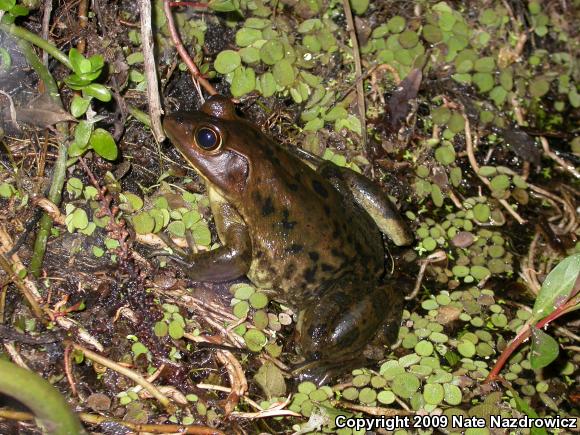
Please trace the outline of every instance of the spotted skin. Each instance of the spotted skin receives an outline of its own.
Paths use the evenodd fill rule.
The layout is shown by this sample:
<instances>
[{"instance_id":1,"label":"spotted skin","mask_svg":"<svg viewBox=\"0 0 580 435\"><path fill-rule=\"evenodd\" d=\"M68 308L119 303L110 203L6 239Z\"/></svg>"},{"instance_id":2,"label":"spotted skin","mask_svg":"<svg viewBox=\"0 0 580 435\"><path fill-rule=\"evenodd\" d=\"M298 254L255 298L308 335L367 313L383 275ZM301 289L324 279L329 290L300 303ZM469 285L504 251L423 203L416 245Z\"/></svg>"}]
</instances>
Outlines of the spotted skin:
<instances>
[{"instance_id":1,"label":"spotted skin","mask_svg":"<svg viewBox=\"0 0 580 435\"><path fill-rule=\"evenodd\" d=\"M256 126L238 117L232 104L226 98L217 96L209 99L199 112L171 114L164 121L164 127L171 140L207 184L217 230L223 246L209 252L193 255L188 273L195 280L231 279L233 274L246 275L257 287L274 290L276 299L295 308L300 314L297 344L306 361L295 373L300 377L321 383L328 379L329 373L338 374L360 358L364 347L389 323L391 330L397 330L401 296L394 288L381 284L384 273L384 250L382 237L374 219L366 208L373 201L359 202L350 190L356 183L357 176L325 168L327 175L314 169L261 133ZM196 133L199 126L212 128L221 139L215 150L205 150L196 145ZM218 274L210 272L229 261L236 266L233 273L220 269ZM387 228L387 233L405 232L395 221L395 228ZM379 204L387 204L380 198L372 198Z\"/></svg>"}]
</instances>

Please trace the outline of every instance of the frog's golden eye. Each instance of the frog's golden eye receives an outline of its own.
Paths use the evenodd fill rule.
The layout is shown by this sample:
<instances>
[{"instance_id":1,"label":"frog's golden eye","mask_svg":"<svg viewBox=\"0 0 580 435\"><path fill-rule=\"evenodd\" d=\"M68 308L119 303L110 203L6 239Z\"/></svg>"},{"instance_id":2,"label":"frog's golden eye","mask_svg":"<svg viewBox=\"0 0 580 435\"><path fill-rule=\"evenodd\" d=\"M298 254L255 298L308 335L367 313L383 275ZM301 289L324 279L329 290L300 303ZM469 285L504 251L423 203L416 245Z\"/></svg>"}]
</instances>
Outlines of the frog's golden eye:
<instances>
[{"instance_id":1,"label":"frog's golden eye","mask_svg":"<svg viewBox=\"0 0 580 435\"><path fill-rule=\"evenodd\" d=\"M220 146L222 141L221 134L216 130L207 126L201 126L195 133L195 140L197 145L204 150L209 151L215 150Z\"/></svg>"}]
</instances>

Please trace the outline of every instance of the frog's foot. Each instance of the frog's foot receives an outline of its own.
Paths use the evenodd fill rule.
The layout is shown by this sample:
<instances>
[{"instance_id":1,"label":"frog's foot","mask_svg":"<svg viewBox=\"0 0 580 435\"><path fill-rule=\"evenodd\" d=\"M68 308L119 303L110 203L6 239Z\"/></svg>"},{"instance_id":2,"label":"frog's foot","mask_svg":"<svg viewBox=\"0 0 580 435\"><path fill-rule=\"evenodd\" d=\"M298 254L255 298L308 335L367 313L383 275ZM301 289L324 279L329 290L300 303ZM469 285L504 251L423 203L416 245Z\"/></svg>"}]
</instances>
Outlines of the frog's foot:
<instances>
[{"instance_id":1,"label":"frog's foot","mask_svg":"<svg viewBox=\"0 0 580 435\"><path fill-rule=\"evenodd\" d=\"M329 283L320 289L320 297L305 307L300 314L298 329L301 352L305 357L307 362L295 370L297 376L302 379L310 379L317 383L324 382L364 361L363 351L368 344L373 341L392 313L393 297L393 290L374 282L365 282L358 279L344 279ZM397 330L399 325L393 325Z\"/></svg>"},{"instance_id":2,"label":"frog's foot","mask_svg":"<svg viewBox=\"0 0 580 435\"><path fill-rule=\"evenodd\" d=\"M364 362L364 358L357 357L357 358L334 360L330 359L306 361L306 362L296 365L294 369L290 372L293 378L297 379L301 382L308 381L312 382L318 386L321 386L329 382L334 378L343 374L348 370L353 369L360 365Z\"/></svg>"}]
</instances>

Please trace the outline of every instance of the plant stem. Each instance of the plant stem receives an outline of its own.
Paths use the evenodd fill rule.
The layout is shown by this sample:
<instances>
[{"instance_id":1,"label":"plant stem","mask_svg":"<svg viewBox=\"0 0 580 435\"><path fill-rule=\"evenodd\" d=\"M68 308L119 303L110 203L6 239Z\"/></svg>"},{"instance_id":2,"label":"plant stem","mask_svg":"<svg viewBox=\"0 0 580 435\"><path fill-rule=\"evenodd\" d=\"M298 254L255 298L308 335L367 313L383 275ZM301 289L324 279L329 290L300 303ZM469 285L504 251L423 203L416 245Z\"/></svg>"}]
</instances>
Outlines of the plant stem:
<instances>
[{"instance_id":1,"label":"plant stem","mask_svg":"<svg viewBox=\"0 0 580 435\"><path fill-rule=\"evenodd\" d=\"M50 201L58 206L60 204L62 191L66 174L66 164L68 152L67 147L65 144L68 137L68 129L66 123L58 123L57 128L61 135L57 158L53 170L52 179L50 189L47 197ZM31 45L26 40L20 39L18 42L22 52L30 65L37 73L44 84L53 103L59 107L63 108L57 84L49 71L36 54ZM43 261L46 250L47 241L51 231L53 224L51 217L45 212L40 220L39 227L34 246L33 254L29 266L29 272L36 277L40 276ZM55 50L62 55L53 45L49 44ZM0 26L0 30L7 26ZM31 32L24 31L26 35ZM35 38L39 39L36 35L32 34ZM65 58L68 63L68 58Z\"/></svg>"},{"instance_id":2,"label":"plant stem","mask_svg":"<svg viewBox=\"0 0 580 435\"><path fill-rule=\"evenodd\" d=\"M28 407L35 415L39 424L47 434L54 435L86 434L78 418L71 410L67 402L55 387L34 372L22 368L8 361L0 360L0 392L14 398Z\"/></svg>"},{"instance_id":3,"label":"plant stem","mask_svg":"<svg viewBox=\"0 0 580 435\"><path fill-rule=\"evenodd\" d=\"M4 24L0 24L0 30L10 34L19 39L27 41L44 50L56 59L72 70L72 66L67 56L54 45L34 33L14 24L8 25Z\"/></svg>"},{"instance_id":4,"label":"plant stem","mask_svg":"<svg viewBox=\"0 0 580 435\"><path fill-rule=\"evenodd\" d=\"M128 104L127 103L127 108L129 112L135 119L143 124L148 127L151 128L151 119L149 115L132 105Z\"/></svg>"},{"instance_id":5,"label":"plant stem","mask_svg":"<svg viewBox=\"0 0 580 435\"><path fill-rule=\"evenodd\" d=\"M494 366L486 378L486 382L495 380L498 376L501 370L512 354L521 344L525 340L531 336L532 329L531 328L532 324L528 321L511 341L501 354ZM540 329L546 326L554 320L575 309L579 301L574 298L566 303L558 307L548 316L536 323L535 328Z\"/></svg>"}]
</instances>

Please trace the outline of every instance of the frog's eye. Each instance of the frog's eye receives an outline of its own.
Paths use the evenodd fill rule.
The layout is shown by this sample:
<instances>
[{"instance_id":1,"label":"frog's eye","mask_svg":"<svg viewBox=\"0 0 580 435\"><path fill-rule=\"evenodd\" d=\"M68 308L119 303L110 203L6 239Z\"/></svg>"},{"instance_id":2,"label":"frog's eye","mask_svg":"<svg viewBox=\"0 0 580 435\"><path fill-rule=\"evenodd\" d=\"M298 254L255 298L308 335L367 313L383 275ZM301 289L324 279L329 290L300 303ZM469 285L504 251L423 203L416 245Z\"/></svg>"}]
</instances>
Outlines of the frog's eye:
<instances>
[{"instance_id":1,"label":"frog's eye","mask_svg":"<svg viewBox=\"0 0 580 435\"><path fill-rule=\"evenodd\" d=\"M211 128L203 126L198 129L195 134L195 139L198 146L204 150L209 151L214 150L220 146L221 142L221 137L219 133L215 130Z\"/></svg>"}]
</instances>

